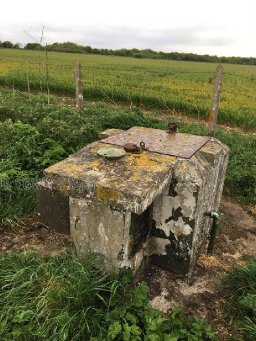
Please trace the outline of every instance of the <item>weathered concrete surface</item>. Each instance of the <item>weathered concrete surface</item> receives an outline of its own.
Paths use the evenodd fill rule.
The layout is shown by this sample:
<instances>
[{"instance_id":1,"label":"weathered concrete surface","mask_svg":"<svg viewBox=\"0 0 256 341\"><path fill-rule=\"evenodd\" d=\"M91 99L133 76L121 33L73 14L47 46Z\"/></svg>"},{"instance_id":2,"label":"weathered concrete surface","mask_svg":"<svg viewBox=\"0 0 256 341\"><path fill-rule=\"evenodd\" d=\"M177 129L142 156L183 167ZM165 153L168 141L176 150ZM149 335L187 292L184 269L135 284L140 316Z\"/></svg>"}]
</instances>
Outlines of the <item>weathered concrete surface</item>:
<instances>
[{"instance_id":1,"label":"weathered concrete surface","mask_svg":"<svg viewBox=\"0 0 256 341\"><path fill-rule=\"evenodd\" d=\"M125 131L121 129L117 129L113 128L112 129L108 129L103 131L99 133L99 139L102 139L107 138L111 136L114 136L120 134L124 132Z\"/></svg>"},{"instance_id":2,"label":"weathered concrete surface","mask_svg":"<svg viewBox=\"0 0 256 341\"><path fill-rule=\"evenodd\" d=\"M70 213L71 235L78 253L81 254L85 252L93 252L102 255L105 264L108 269L115 271L123 267L130 267L136 270L141 266L145 256L147 244L144 242L139 251L134 254L130 254L134 246L132 235L130 232L132 213L125 211L120 211L113 208L102 203L87 199L79 199L70 197Z\"/></svg>"},{"instance_id":3,"label":"weathered concrete surface","mask_svg":"<svg viewBox=\"0 0 256 341\"><path fill-rule=\"evenodd\" d=\"M180 274L186 274L191 272L202 247L207 241L212 220L205 214L208 212L217 211L220 201L228 159L228 148L216 140L212 139L189 160L179 159L174 167L172 179L161 195L157 199L154 203L154 210L153 215L154 225L149 242L149 255L151 255L153 262L161 267Z\"/></svg>"},{"instance_id":4,"label":"weathered concrete surface","mask_svg":"<svg viewBox=\"0 0 256 341\"><path fill-rule=\"evenodd\" d=\"M113 161L105 160L97 155L97 150L110 145L96 142L91 144L64 160L46 169L42 181L42 185L47 188L57 190L69 196L79 198L94 198L94 200L139 214L143 212L153 201L157 195L161 193L166 184L170 181L171 174L170 170L176 161L175 157L144 151L140 154L127 153L125 157L119 160Z\"/></svg>"},{"instance_id":5,"label":"weathered concrete surface","mask_svg":"<svg viewBox=\"0 0 256 341\"><path fill-rule=\"evenodd\" d=\"M66 223L67 213L69 207L70 228L72 238L79 253L90 251L102 254L108 267L112 267L116 270L124 266L129 266L136 270L143 264L143 260L149 256L155 264L178 274L184 275L191 272L202 247L207 241L212 220L205 213L218 210L228 158L228 148L215 139L211 139L189 159L145 151L140 154L126 153L124 158L114 161L105 160L97 155L97 150L110 145L100 142L96 142L91 144L64 160L46 169L38 190L40 199L41 215L52 227L62 226L69 229ZM53 219L45 218L46 215L54 215L56 206L62 202L58 217ZM140 128L143 133L148 131L154 135L154 129ZM62 221L59 217L65 217Z\"/></svg>"}]
</instances>

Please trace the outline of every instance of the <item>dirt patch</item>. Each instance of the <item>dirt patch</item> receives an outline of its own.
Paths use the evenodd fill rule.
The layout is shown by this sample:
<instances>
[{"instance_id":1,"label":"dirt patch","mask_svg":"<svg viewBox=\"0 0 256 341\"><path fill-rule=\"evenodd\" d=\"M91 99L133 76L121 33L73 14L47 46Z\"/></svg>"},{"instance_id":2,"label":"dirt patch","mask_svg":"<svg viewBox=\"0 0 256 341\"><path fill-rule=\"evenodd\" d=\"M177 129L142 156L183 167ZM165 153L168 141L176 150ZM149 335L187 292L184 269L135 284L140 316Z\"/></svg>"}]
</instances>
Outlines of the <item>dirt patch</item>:
<instances>
[{"instance_id":1,"label":"dirt patch","mask_svg":"<svg viewBox=\"0 0 256 341\"><path fill-rule=\"evenodd\" d=\"M51 229L43 225L39 222L36 214L32 214L34 215L26 216L20 223L20 224L12 228L4 226L0 227L0 252L7 252L27 250L35 250L42 254L52 255L56 255L62 252L71 247L72 244L69 236L57 233Z\"/></svg>"}]
</instances>

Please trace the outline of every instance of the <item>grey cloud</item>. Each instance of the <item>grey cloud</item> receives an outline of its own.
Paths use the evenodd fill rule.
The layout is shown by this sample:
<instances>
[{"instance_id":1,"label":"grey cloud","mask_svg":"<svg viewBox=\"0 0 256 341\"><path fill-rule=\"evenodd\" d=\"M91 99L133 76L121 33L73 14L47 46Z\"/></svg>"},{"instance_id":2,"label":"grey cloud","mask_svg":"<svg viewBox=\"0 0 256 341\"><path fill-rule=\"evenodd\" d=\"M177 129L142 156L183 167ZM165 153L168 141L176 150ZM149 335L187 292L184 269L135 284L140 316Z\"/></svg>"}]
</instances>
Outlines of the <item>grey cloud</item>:
<instances>
[{"instance_id":1,"label":"grey cloud","mask_svg":"<svg viewBox=\"0 0 256 341\"><path fill-rule=\"evenodd\" d=\"M138 48L142 49L147 48L166 51L180 51L185 47L188 51L190 47L194 49L204 47L215 47L217 48L231 45L234 40L223 36L223 32L212 27L184 27L172 29L159 29L155 30L148 28L120 27L115 27L106 25L101 27L58 26L46 25L45 30L45 40L47 43L71 41L84 45L89 45L95 47L118 49L119 48ZM25 43L32 41L24 33L25 30L32 36L39 40L41 35L42 25L37 25L32 27L0 27L0 40L7 40L19 41Z\"/></svg>"},{"instance_id":2,"label":"grey cloud","mask_svg":"<svg viewBox=\"0 0 256 341\"><path fill-rule=\"evenodd\" d=\"M206 46L216 47L229 46L233 41L232 39L223 37L223 34L219 31L216 32L214 37L207 38L207 32L212 32L213 30L209 28L192 27L188 28L172 29L154 30L141 28L117 27L106 26L94 28L95 27L72 28L72 32L70 31L65 34L62 31L55 28L54 32L54 36L58 35L59 39L63 41L63 37L67 38L80 44L98 47L113 48L130 48L134 47L141 48L150 48L160 50L167 50L175 48L179 49L184 46L188 47L208 47ZM51 28L47 35L51 38Z\"/></svg>"}]
</instances>

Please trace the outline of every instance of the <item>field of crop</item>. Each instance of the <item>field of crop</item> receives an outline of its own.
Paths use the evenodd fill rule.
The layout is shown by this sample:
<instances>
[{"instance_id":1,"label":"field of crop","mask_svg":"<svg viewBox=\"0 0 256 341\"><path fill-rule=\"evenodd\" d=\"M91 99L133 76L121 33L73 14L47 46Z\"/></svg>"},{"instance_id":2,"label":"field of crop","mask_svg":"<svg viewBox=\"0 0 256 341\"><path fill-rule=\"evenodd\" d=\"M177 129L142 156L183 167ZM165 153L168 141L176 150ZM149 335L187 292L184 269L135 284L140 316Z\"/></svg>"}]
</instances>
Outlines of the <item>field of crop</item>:
<instances>
[{"instance_id":1,"label":"field of crop","mask_svg":"<svg viewBox=\"0 0 256 341\"><path fill-rule=\"evenodd\" d=\"M40 51L12 50L0 49L0 84L14 89L25 90L29 89L36 91L46 91L48 83L51 94L59 94L74 95L74 65L76 60L80 60L83 67L84 93L85 99L99 99L111 102L123 102L138 106L144 106L170 110L172 112L180 112L204 120L208 115L210 108L216 64L192 62L182 62L176 61L140 59L108 56L58 53L48 53L48 82L47 82L44 52ZM225 64L224 69L223 83L218 122L222 124L235 125L251 130L256 130L256 66L231 65Z\"/></svg>"}]
</instances>

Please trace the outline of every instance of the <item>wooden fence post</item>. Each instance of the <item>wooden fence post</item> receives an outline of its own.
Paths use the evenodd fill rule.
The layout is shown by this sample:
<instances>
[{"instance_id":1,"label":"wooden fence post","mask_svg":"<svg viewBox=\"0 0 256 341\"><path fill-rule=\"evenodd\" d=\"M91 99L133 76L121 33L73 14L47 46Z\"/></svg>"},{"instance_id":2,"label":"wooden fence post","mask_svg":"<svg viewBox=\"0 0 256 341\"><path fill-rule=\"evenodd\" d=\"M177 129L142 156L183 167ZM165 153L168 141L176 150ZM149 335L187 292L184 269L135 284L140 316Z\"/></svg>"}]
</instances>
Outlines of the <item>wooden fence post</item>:
<instances>
[{"instance_id":1,"label":"wooden fence post","mask_svg":"<svg viewBox=\"0 0 256 341\"><path fill-rule=\"evenodd\" d=\"M224 70L222 65L218 65L216 69L215 79L214 84L214 90L212 98L212 103L210 112L208 120L208 136L214 136L215 130L217 124L217 120L219 104L220 99L221 85L223 72Z\"/></svg>"},{"instance_id":2,"label":"wooden fence post","mask_svg":"<svg viewBox=\"0 0 256 341\"><path fill-rule=\"evenodd\" d=\"M28 95L30 104L31 106L31 94L30 83L29 72L27 61L26 64L26 71L27 81L27 85Z\"/></svg>"},{"instance_id":3,"label":"wooden fence post","mask_svg":"<svg viewBox=\"0 0 256 341\"><path fill-rule=\"evenodd\" d=\"M45 48L45 61L46 61L45 65L46 79L47 90L48 106L50 103L50 96L49 79L49 73L48 56L48 48L46 43Z\"/></svg>"},{"instance_id":4,"label":"wooden fence post","mask_svg":"<svg viewBox=\"0 0 256 341\"><path fill-rule=\"evenodd\" d=\"M83 89L82 78L81 65L80 61L77 61L76 64L75 76L76 80L76 107L78 110L78 111L82 113L84 108L83 107Z\"/></svg>"}]
</instances>

